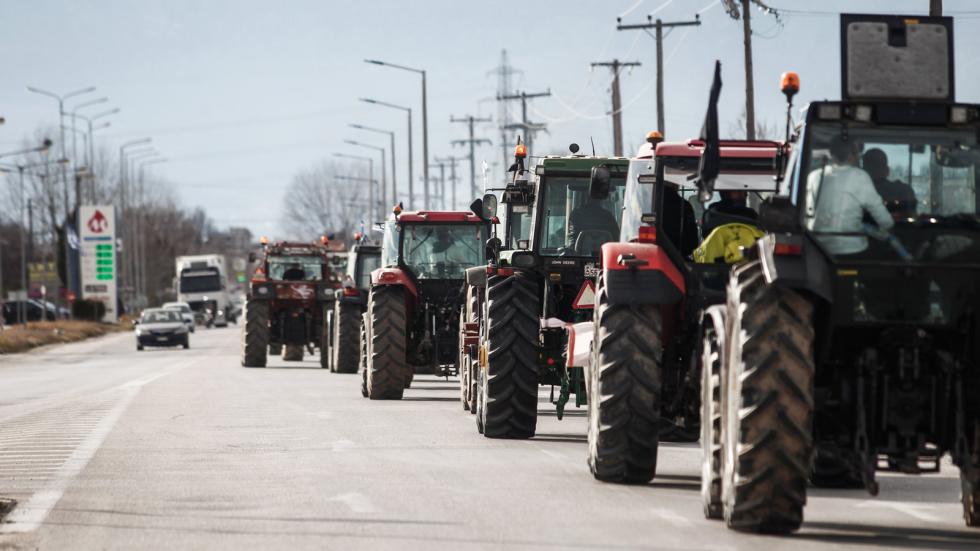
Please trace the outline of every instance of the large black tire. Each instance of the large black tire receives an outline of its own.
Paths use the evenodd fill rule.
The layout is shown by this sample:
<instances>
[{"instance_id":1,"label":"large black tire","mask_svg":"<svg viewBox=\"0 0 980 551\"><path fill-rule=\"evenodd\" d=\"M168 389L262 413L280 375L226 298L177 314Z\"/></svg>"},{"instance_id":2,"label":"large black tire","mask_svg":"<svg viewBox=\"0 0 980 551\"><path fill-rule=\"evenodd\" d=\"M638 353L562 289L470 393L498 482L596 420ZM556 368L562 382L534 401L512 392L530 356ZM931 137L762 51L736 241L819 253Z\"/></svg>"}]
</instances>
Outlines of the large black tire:
<instances>
[{"instance_id":1,"label":"large black tire","mask_svg":"<svg viewBox=\"0 0 980 551\"><path fill-rule=\"evenodd\" d=\"M295 345L287 344L283 346L282 359L285 361L302 361L304 357L304 349L303 345Z\"/></svg>"},{"instance_id":2,"label":"large black tire","mask_svg":"<svg viewBox=\"0 0 980 551\"><path fill-rule=\"evenodd\" d=\"M362 314L361 318L361 322L359 326L359 345L358 368L361 374L361 393L364 398L368 398L367 379L367 353L368 349L366 331L366 316Z\"/></svg>"},{"instance_id":3,"label":"large black tire","mask_svg":"<svg viewBox=\"0 0 980 551\"><path fill-rule=\"evenodd\" d=\"M720 408L722 387L721 376L722 348L719 341L718 327L713 324L711 319L706 314L701 345L702 384L701 389L702 394L701 431L702 467L701 494L705 518L717 520L723 518L722 489L722 470L721 427L722 417Z\"/></svg>"},{"instance_id":4,"label":"large black tire","mask_svg":"<svg viewBox=\"0 0 980 551\"><path fill-rule=\"evenodd\" d=\"M458 364L460 400L464 411L469 411L470 396L470 371L466 355L463 350L463 345L465 337L465 325L467 318L467 313L465 305L460 311L459 334L458 340L459 345L457 364Z\"/></svg>"},{"instance_id":5,"label":"large black tire","mask_svg":"<svg viewBox=\"0 0 980 551\"><path fill-rule=\"evenodd\" d=\"M411 367L407 362L406 346L407 334L407 320L404 288L400 286L385 286L372 287L369 298L368 319L371 325L368 340L367 369L367 384L368 397L373 400L384 399L402 399L405 387L411 382L413 372Z\"/></svg>"},{"instance_id":6,"label":"large black tire","mask_svg":"<svg viewBox=\"0 0 980 551\"><path fill-rule=\"evenodd\" d=\"M960 466L961 498L965 523L970 527L980 527L980 426L976 426L972 435L973 441L972 452L966 463Z\"/></svg>"},{"instance_id":7,"label":"large black tire","mask_svg":"<svg viewBox=\"0 0 980 551\"><path fill-rule=\"evenodd\" d=\"M245 367L265 367L267 360L267 352L269 337L269 302L249 299L246 303L245 310L246 323L242 326L242 355L241 364Z\"/></svg>"},{"instance_id":8,"label":"large black tire","mask_svg":"<svg viewBox=\"0 0 980 551\"><path fill-rule=\"evenodd\" d=\"M608 482L627 483L646 483L653 479L656 471L659 429L662 345L661 333L662 329L660 310L655 305L610 304L604 286L600 280L594 317L595 330L589 369L588 402L589 424L588 434L589 466L596 479Z\"/></svg>"},{"instance_id":9,"label":"large black tire","mask_svg":"<svg viewBox=\"0 0 980 551\"><path fill-rule=\"evenodd\" d=\"M475 413L476 398L475 393L476 385L474 365L476 361L472 357L470 351L463 345L466 334L465 324L478 322L479 316L479 288L468 286L466 296L466 305L461 309L458 344L460 348L458 356L458 370L460 382L460 396L464 411Z\"/></svg>"},{"instance_id":10,"label":"large black tire","mask_svg":"<svg viewBox=\"0 0 980 551\"><path fill-rule=\"evenodd\" d=\"M802 524L810 462L813 449L812 428L814 412L813 381L814 377L812 303L793 290L766 284L760 262L752 261L733 270L727 292L728 329L726 336L731 361L724 366L726 390L723 397L724 517L729 528L751 532L784 533L796 530Z\"/></svg>"},{"instance_id":11,"label":"large black tire","mask_svg":"<svg viewBox=\"0 0 980 551\"><path fill-rule=\"evenodd\" d=\"M484 390L485 396L483 426L484 436L492 438L531 438L536 429L539 375L538 371L540 302L537 283L531 275L518 272L511 276L493 276L488 279L486 309L487 331L486 339L487 355L487 366Z\"/></svg>"},{"instance_id":12,"label":"large black tire","mask_svg":"<svg viewBox=\"0 0 980 551\"><path fill-rule=\"evenodd\" d=\"M359 304L338 302L334 309L332 349L332 370L339 373L356 373L358 369L359 346L358 337L361 319L361 309Z\"/></svg>"}]
</instances>

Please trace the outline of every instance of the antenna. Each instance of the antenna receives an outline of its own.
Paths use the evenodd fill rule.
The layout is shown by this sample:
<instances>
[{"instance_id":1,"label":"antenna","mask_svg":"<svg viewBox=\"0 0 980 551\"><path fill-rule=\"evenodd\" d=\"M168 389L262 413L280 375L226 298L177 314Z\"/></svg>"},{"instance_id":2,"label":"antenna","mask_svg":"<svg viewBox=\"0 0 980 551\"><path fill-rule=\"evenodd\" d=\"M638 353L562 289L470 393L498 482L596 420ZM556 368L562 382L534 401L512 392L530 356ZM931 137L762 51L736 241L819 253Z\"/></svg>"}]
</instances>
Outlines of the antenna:
<instances>
[{"instance_id":1,"label":"antenna","mask_svg":"<svg viewBox=\"0 0 980 551\"><path fill-rule=\"evenodd\" d=\"M595 157L596 155L594 141L591 135L590 137L590 141L592 148L592 156Z\"/></svg>"}]
</instances>

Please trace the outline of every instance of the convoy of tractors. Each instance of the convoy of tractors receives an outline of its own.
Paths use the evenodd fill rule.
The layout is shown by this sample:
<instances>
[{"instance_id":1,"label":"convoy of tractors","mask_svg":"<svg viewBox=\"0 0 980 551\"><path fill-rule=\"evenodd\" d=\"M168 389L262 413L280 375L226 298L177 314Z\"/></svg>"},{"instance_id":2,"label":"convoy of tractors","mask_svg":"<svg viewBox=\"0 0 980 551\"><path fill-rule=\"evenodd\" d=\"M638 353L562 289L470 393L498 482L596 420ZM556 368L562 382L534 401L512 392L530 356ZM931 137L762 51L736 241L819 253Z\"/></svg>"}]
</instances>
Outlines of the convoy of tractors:
<instances>
[{"instance_id":1,"label":"convoy of tractors","mask_svg":"<svg viewBox=\"0 0 980 551\"><path fill-rule=\"evenodd\" d=\"M541 407L552 408L560 420L571 401L588 412L588 446L583 456L596 480L640 485L655 478L660 441L701 442L703 514L738 530L786 534L801 527L808 486L863 488L877 494L876 472L934 473L947 453L960 471L965 524L980 527L980 313L980 197L976 192L980 162L980 106L955 102L951 20L947 18L842 15L842 98L811 103L797 121L791 103L801 84L794 72L781 77L787 112L785 140L723 140L717 136L718 68L702 137L670 141L653 131L633 158L582 155L573 143L566 155L533 157L518 139L509 179L461 212L409 211L398 204L378 227L376 241L357 233L347 250L331 238L312 243L261 243L244 312L242 366L264 367L270 354L291 362L319 350L321 368L355 374L363 396L372 400L399 400L418 373L459 378L461 403L485 438L533 439Z\"/></svg>"}]
</instances>

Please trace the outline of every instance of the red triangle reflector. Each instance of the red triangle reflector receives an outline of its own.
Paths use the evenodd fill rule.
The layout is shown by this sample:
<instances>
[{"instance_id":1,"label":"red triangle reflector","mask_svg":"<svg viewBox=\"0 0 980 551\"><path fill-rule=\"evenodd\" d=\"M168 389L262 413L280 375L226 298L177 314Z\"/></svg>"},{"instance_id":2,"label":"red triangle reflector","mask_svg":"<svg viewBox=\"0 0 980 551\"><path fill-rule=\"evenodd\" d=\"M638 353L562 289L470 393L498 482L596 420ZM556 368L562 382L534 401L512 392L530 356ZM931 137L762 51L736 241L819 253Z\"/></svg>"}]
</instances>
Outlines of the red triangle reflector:
<instances>
[{"instance_id":1,"label":"red triangle reflector","mask_svg":"<svg viewBox=\"0 0 980 551\"><path fill-rule=\"evenodd\" d=\"M576 297L572 305L573 309L593 309L596 301L595 287L592 280L585 280Z\"/></svg>"}]
</instances>

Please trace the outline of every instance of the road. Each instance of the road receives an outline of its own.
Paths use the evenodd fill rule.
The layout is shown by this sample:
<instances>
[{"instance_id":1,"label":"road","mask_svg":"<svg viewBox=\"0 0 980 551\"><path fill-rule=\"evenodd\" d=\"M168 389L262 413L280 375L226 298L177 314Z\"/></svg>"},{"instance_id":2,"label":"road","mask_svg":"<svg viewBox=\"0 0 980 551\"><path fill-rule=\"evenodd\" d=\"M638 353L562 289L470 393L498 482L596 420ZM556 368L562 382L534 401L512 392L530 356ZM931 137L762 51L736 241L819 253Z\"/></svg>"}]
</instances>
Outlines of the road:
<instances>
[{"instance_id":1,"label":"road","mask_svg":"<svg viewBox=\"0 0 980 551\"><path fill-rule=\"evenodd\" d=\"M332 374L318 368L316 358L292 365L273 359L267 369L244 369L238 365L238 332L235 327L193 334L191 349L135 351L132 335L125 334L0 358L0 496L19 502L0 527L0 549L176 549L488 549L492 548L701 549L977 549L980 533L963 528L955 469L919 478L882 475L880 496L872 500L865 492L812 490L803 530L790 537L767 537L734 533L702 517L699 493L699 449L693 445L662 445L658 480L647 486L618 486L594 482L585 463L585 411L574 411L558 422L543 392L538 437L530 441L493 441L477 435L472 417L460 409L455 382L420 376L401 402L370 402L360 397L357 376Z\"/></svg>"}]
</instances>

